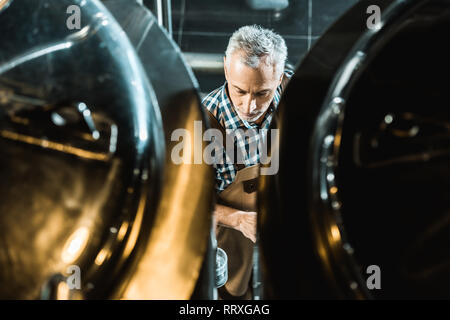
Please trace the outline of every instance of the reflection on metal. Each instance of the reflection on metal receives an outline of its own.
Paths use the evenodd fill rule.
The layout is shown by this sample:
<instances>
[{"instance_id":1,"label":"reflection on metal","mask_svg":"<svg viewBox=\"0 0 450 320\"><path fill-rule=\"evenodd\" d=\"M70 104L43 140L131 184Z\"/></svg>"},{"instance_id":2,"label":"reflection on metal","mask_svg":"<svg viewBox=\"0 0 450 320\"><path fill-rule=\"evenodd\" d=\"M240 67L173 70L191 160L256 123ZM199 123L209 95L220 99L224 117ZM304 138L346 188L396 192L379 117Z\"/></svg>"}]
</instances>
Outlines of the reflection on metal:
<instances>
[{"instance_id":1,"label":"reflection on metal","mask_svg":"<svg viewBox=\"0 0 450 320\"><path fill-rule=\"evenodd\" d=\"M150 237L146 251L139 263L138 268L129 286L122 297L126 299L189 299L198 278L201 265L203 259L207 236L210 229L211 195L213 188L210 168L204 165L181 164L176 166L169 160L166 164L166 175L162 193L163 197L155 221L155 226ZM199 118L195 107L197 103L193 101L181 125L190 132L194 132L193 121ZM194 154L192 151L192 163ZM206 186L200 188L196 186Z\"/></svg>"},{"instance_id":2,"label":"reflection on metal","mask_svg":"<svg viewBox=\"0 0 450 320\"><path fill-rule=\"evenodd\" d=\"M32 109L21 107L15 108L14 105L17 101L7 99L2 102L6 105L13 105L12 110L6 110L8 116L4 118L3 124L3 128L0 132L1 137L22 143L34 145L39 147L77 156L86 159L102 161L107 161L111 159L116 150L117 144L117 127L110 119L92 112L84 103L75 103L71 105L52 106L50 105L32 105ZM24 103L28 103L34 100L21 100L20 104Z\"/></svg>"},{"instance_id":3,"label":"reflection on metal","mask_svg":"<svg viewBox=\"0 0 450 320\"><path fill-rule=\"evenodd\" d=\"M56 300L69 300L70 298L70 289L67 283L65 282L61 282L57 285L56 292Z\"/></svg>"},{"instance_id":4,"label":"reflection on metal","mask_svg":"<svg viewBox=\"0 0 450 320\"><path fill-rule=\"evenodd\" d=\"M7 6L8 4L9 6L10 1L13 1L11 0L0 0L0 11L6 8Z\"/></svg>"},{"instance_id":5,"label":"reflection on metal","mask_svg":"<svg viewBox=\"0 0 450 320\"><path fill-rule=\"evenodd\" d=\"M87 227L82 227L78 229L67 239L62 251L62 255L61 257L63 262L67 264L71 264L79 258L86 246L89 238L89 231Z\"/></svg>"},{"instance_id":6,"label":"reflection on metal","mask_svg":"<svg viewBox=\"0 0 450 320\"><path fill-rule=\"evenodd\" d=\"M335 243L339 243L341 240L340 232L338 227L336 226L338 225L333 225L330 227L331 235L331 241Z\"/></svg>"},{"instance_id":7,"label":"reflection on metal","mask_svg":"<svg viewBox=\"0 0 450 320\"><path fill-rule=\"evenodd\" d=\"M0 42L11 44L1 50L3 64L0 73L0 165L2 177L0 185L0 227L2 235L0 239L0 299L67 298L67 292L58 287L69 263L80 267L83 283L82 292L69 297L100 298L116 297L121 286L131 276L131 267L145 243L145 239L151 228L152 215L156 209L161 180L164 148L159 106L139 59L119 26L100 2L96 0L86 1L81 7L84 25L81 33L72 33L68 30L55 31L55 17L48 14L50 10L40 10L49 4L44 0L11 1L7 10L1 11L0 28ZM69 0L61 0L51 4L53 10L63 12L71 4ZM72 107L81 101L85 104L77 111ZM18 27L18 20L28 22ZM30 37L34 30L39 30L36 36Z\"/></svg>"},{"instance_id":8,"label":"reflection on metal","mask_svg":"<svg viewBox=\"0 0 450 320\"><path fill-rule=\"evenodd\" d=\"M117 239L118 241L122 241L127 233L129 225L129 223L130 222L126 221L121 224L123 225L121 225L117 235Z\"/></svg>"},{"instance_id":9,"label":"reflection on metal","mask_svg":"<svg viewBox=\"0 0 450 320\"><path fill-rule=\"evenodd\" d=\"M156 95L160 107L166 144L166 157L161 197L145 249L142 253L129 284L123 290L122 299L190 299L196 287L206 287L207 299L212 296L213 283L198 283L205 257L212 223L211 216L214 192L214 177L212 168L205 164L174 164L171 159L171 150L179 141L170 141L172 132L177 129L186 129L193 137L195 121L202 121L203 130L206 124L197 93L197 83L175 44L158 26L155 19L147 9L127 0L113 0L104 2L120 24L136 48ZM194 145L189 145L191 157L194 157ZM213 267L207 266L205 272L214 272Z\"/></svg>"},{"instance_id":10,"label":"reflection on metal","mask_svg":"<svg viewBox=\"0 0 450 320\"><path fill-rule=\"evenodd\" d=\"M46 46L42 48L33 49L18 56L12 57L10 61L4 62L0 65L0 73L5 73L14 68L32 60L42 57L48 54L51 54L58 51L62 51L72 48L73 43L69 41L64 41L57 43L53 43L49 46Z\"/></svg>"},{"instance_id":11,"label":"reflection on metal","mask_svg":"<svg viewBox=\"0 0 450 320\"><path fill-rule=\"evenodd\" d=\"M93 152L86 150L81 149L59 143L24 135L9 131L5 130L0 130L0 136L4 138L37 146L47 149L51 149L57 151L77 156L81 158L100 161L106 161L110 159L110 154L105 154Z\"/></svg>"},{"instance_id":12,"label":"reflection on metal","mask_svg":"<svg viewBox=\"0 0 450 320\"><path fill-rule=\"evenodd\" d=\"M141 197L137 210L136 216L131 228L128 238L126 242L124 251L122 255L122 259L128 259L132 252L136 247L138 239L139 233L142 232L142 225L145 212L146 203L149 200L145 197ZM143 194L147 194L145 188Z\"/></svg>"},{"instance_id":13,"label":"reflection on metal","mask_svg":"<svg viewBox=\"0 0 450 320\"><path fill-rule=\"evenodd\" d=\"M423 116L419 114L406 112L391 112L384 117L377 128L376 128L369 134L355 136L355 146L354 159L360 167L377 168L402 164L420 162L426 162L450 154L450 146L448 142L450 137L450 123L445 119L436 119L427 115Z\"/></svg>"},{"instance_id":14,"label":"reflection on metal","mask_svg":"<svg viewBox=\"0 0 450 320\"><path fill-rule=\"evenodd\" d=\"M108 249L104 248L100 250L100 251L95 259L95 264L98 264L96 265L101 266L111 253Z\"/></svg>"},{"instance_id":15,"label":"reflection on metal","mask_svg":"<svg viewBox=\"0 0 450 320\"><path fill-rule=\"evenodd\" d=\"M62 274L58 273L50 276L42 287L40 295L40 299L45 300L68 300L72 298L71 291L66 281L66 278Z\"/></svg>"}]
</instances>

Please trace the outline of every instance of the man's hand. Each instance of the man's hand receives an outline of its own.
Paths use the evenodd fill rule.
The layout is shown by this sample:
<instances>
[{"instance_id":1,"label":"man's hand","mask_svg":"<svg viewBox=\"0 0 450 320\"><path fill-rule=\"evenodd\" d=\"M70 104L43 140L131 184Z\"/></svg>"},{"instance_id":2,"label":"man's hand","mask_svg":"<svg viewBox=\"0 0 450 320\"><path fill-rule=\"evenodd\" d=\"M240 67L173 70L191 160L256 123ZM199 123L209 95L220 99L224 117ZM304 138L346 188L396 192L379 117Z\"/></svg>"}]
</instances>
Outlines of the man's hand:
<instances>
[{"instance_id":1,"label":"man's hand","mask_svg":"<svg viewBox=\"0 0 450 320\"><path fill-rule=\"evenodd\" d=\"M255 212L236 211L233 215L236 215L237 224L235 228L237 230L242 232L244 236L245 236L255 243L256 241L256 235L257 213Z\"/></svg>"},{"instance_id":2,"label":"man's hand","mask_svg":"<svg viewBox=\"0 0 450 320\"><path fill-rule=\"evenodd\" d=\"M216 205L216 209L214 213L217 223L230 227L241 232L246 237L255 243L256 241L256 234L257 216L257 212L249 212L237 210L233 208L220 205Z\"/></svg>"}]
</instances>

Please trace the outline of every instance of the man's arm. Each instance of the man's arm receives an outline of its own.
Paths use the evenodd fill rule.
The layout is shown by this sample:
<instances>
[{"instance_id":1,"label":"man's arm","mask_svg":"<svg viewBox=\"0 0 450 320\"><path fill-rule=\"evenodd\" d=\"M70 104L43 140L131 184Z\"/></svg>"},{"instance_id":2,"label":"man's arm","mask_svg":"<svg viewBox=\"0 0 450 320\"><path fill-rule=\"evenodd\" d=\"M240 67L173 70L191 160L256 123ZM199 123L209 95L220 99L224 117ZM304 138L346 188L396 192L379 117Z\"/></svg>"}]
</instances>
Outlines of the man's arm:
<instances>
[{"instance_id":1,"label":"man's arm","mask_svg":"<svg viewBox=\"0 0 450 320\"><path fill-rule=\"evenodd\" d=\"M257 212L251 212L241 211L224 205L216 204L214 215L215 221L219 224L229 227L242 232L244 236L250 239L251 241L256 242L256 234Z\"/></svg>"}]
</instances>

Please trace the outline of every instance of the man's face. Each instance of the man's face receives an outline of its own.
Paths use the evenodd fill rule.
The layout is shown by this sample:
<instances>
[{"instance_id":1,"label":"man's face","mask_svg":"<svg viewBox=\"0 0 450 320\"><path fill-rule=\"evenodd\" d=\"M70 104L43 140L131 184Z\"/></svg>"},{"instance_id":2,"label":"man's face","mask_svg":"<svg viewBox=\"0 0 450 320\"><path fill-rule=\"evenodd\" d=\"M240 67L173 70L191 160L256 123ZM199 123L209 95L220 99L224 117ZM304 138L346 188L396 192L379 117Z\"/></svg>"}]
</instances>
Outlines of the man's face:
<instances>
[{"instance_id":1,"label":"man's face","mask_svg":"<svg viewBox=\"0 0 450 320\"><path fill-rule=\"evenodd\" d=\"M239 117L243 120L250 122L257 122L262 119L262 115L267 111L271 103L277 88L281 84L282 77L276 69L275 65L266 63L266 57L262 58L257 68L250 67L241 61L241 52L235 51L228 59L224 58L224 62L225 76L228 83L228 91L232 102Z\"/></svg>"}]
</instances>

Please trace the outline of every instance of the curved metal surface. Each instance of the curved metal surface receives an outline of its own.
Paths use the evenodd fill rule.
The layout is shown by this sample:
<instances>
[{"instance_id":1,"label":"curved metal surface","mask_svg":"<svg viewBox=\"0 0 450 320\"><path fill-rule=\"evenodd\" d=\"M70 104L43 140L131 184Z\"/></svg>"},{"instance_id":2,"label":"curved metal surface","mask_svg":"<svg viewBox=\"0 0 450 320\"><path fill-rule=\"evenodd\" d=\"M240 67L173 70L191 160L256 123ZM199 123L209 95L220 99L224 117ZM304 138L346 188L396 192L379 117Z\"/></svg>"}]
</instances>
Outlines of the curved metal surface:
<instances>
[{"instance_id":1,"label":"curved metal surface","mask_svg":"<svg viewBox=\"0 0 450 320\"><path fill-rule=\"evenodd\" d=\"M344 225L342 213L344 204L339 197L342 190L337 171L343 171L342 164L339 160L343 130L344 113L349 93L353 85L357 80L356 74L363 72L365 64L379 53L380 48L392 39L407 16L418 7L425 3L398 1L385 10L378 29L366 32L357 42L337 73L330 88L334 92L327 96L322 109L317 119L312 139L310 164L312 176L311 194L312 200L310 207L311 216L316 244L325 268L333 282L343 296L355 298L371 298L372 296L367 287L363 271L367 266L357 264L354 258L354 247L348 240ZM363 223L357 228L365 228Z\"/></svg>"},{"instance_id":2,"label":"curved metal surface","mask_svg":"<svg viewBox=\"0 0 450 320\"><path fill-rule=\"evenodd\" d=\"M448 298L450 293L448 289L450 266L448 262L450 258L443 248L448 246L450 236L446 235L449 204L445 197L449 190L447 165L449 152L445 141L449 137L445 129L450 116L445 85L450 66L446 58L449 52L441 40L450 30L449 1L398 1L386 11L378 31L366 33L355 46L334 81L317 124L312 146L314 158L312 164L315 175L312 187L321 192L312 205L318 207L322 202L323 214L334 220L335 231L340 237L331 252L336 278L341 277L341 287L365 292L365 296L385 298ZM366 267L374 264L381 268L384 281L383 289L368 292L365 277L356 284L358 274L365 275ZM374 217L369 225L356 213L364 211L369 216ZM416 48L415 41L417 37L426 39L423 47ZM378 93L370 101L361 98L374 90ZM358 264L351 261L343 268L343 259L349 260L353 255ZM319 161L324 157L331 160L332 166ZM414 77L410 77L408 69L414 64ZM332 138L334 142L324 148L324 141ZM415 255L420 253L423 260L418 264ZM351 266L361 266L350 274ZM438 172L441 179L432 179ZM318 209L315 217L321 217Z\"/></svg>"},{"instance_id":3,"label":"curved metal surface","mask_svg":"<svg viewBox=\"0 0 450 320\"><path fill-rule=\"evenodd\" d=\"M183 59L180 50L163 29L159 27L155 17L144 7L126 0L110 0L103 2L122 26L136 49L154 89L160 106L167 149L162 197L156 216L155 224L145 252L137 267L137 271L122 296L127 299L190 299L197 284L196 298L212 298L212 291L214 287L214 269L211 264L212 245L208 245L212 222L212 212L214 197L214 174L212 168L205 163L195 163L194 159L195 153L202 155L206 142L193 142L185 147L191 151L191 163L175 164L171 158L173 147L180 143L171 139L174 130L185 130L194 140L205 131L207 125L198 96L198 85L191 71ZM199 278L205 257L209 257L204 265L201 280Z\"/></svg>"},{"instance_id":4,"label":"curved metal surface","mask_svg":"<svg viewBox=\"0 0 450 320\"><path fill-rule=\"evenodd\" d=\"M384 1L382 22L377 30L365 30L364 11L370 3L363 0L337 22L315 46L299 67L284 94L273 127L281 130L280 146L271 152L280 152L280 169L277 176L263 176L259 199L262 253L266 277L266 298L413 298L448 297L448 255L443 248L448 247L448 189L448 162L446 142L449 111L444 78L449 73L448 51L442 43L450 27L449 1ZM369 291L366 285L366 268L370 265L379 265L382 273L382 290ZM426 44L418 48L416 38L426 39ZM279 249L287 244L292 244L288 252ZM410 75L411 66L416 72L415 76ZM292 149L303 156L294 155Z\"/></svg>"},{"instance_id":5,"label":"curved metal surface","mask_svg":"<svg viewBox=\"0 0 450 320\"><path fill-rule=\"evenodd\" d=\"M74 268L81 271L80 286L70 297L83 298L116 298L121 284L127 281L133 264L147 240L157 202L163 164L164 145L158 103L135 51L117 23L99 1L66 1L24 0L14 1L0 15L1 42L0 59L0 170L2 178L0 185L0 283L0 298L27 299L58 296L58 292L51 292L55 279L68 278ZM81 30L69 30L66 26L66 7L76 4L80 7L83 19Z\"/></svg>"},{"instance_id":6,"label":"curved metal surface","mask_svg":"<svg viewBox=\"0 0 450 320\"><path fill-rule=\"evenodd\" d=\"M3 9L4 10L8 7L12 0L0 0L0 13Z\"/></svg>"}]
</instances>

